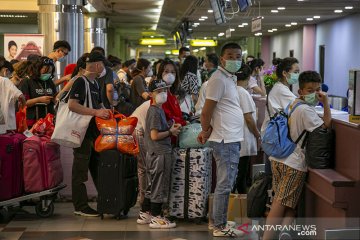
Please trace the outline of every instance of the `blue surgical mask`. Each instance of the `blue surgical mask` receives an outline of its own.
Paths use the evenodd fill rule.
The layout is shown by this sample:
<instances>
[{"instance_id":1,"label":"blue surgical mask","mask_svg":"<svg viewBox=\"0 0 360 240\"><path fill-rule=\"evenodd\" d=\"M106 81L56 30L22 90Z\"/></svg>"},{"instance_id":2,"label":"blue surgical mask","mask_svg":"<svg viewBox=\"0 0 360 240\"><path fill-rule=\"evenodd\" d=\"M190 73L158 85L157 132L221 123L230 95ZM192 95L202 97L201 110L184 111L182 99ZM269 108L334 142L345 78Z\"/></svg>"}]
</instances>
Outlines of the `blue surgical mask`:
<instances>
[{"instance_id":1,"label":"blue surgical mask","mask_svg":"<svg viewBox=\"0 0 360 240\"><path fill-rule=\"evenodd\" d=\"M62 57L58 59L58 63L59 61L60 63L65 61L65 57Z\"/></svg>"},{"instance_id":2,"label":"blue surgical mask","mask_svg":"<svg viewBox=\"0 0 360 240\"><path fill-rule=\"evenodd\" d=\"M48 79L52 76L51 75L50 73L45 73L47 74L41 74L40 79L40 80L45 81L50 80Z\"/></svg>"},{"instance_id":3,"label":"blue surgical mask","mask_svg":"<svg viewBox=\"0 0 360 240\"><path fill-rule=\"evenodd\" d=\"M231 73L235 73L236 72L241 68L242 62L241 60L226 60L226 63L224 68L229 72Z\"/></svg>"},{"instance_id":4,"label":"blue surgical mask","mask_svg":"<svg viewBox=\"0 0 360 240\"><path fill-rule=\"evenodd\" d=\"M290 78L287 80L290 85L298 83L298 79L300 74L298 73L290 73Z\"/></svg>"},{"instance_id":5,"label":"blue surgical mask","mask_svg":"<svg viewBox=\"0 0 360 240\"><path fill-rule=\"evenodd\" d=\"M317 106L319 102L316 96L316 93L315 92L313 93L302 96L304 97L304 101L308 104L312 106Z\"/></svg>"}]
</instances>

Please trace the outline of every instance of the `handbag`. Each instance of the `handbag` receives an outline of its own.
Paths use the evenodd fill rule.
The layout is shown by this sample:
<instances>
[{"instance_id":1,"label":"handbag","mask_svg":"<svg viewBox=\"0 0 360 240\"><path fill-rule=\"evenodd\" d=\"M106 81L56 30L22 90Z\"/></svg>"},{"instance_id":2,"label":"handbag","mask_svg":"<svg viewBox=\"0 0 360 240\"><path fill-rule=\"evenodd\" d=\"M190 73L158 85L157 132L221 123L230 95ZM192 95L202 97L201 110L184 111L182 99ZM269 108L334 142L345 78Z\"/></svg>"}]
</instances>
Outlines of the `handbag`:
<instances>
[{"instance_id":1,"label":"handbag","mask_svg":"<svg viewBox=\"0 0 360 240\"><path fill-rule=\"evenodd\" d=\"M70 90L63 99L62 98L59 102L58 110L56 116L56 122L54 131L51 137L52 141L66 147L75 148L80 147L85 136L89 123L93 116L89 115L82 115L77 113L70 110L68 106L68 102L65 100L69 98ZM92 102L90 88L88 80L83 77L85 84L85 100L83 106L90 108L93 108Z\"/></svg>"},{"instance_id":2,"label":"handbag","mask_svg":"<svg viewBox=\"0 0 360 240\"><path fill-rule=\"evenodd\" d=\"M96 124L100 132L100 134L95 142L95 151L100 152L107 150L116 149L123 153L133 155L137 155L139 152L139 147L134 138L133 133L137 125L138 119L135 117L125 117L125 115L117 113L111 113L110 119L102 119L97 117L95 118Z\"/></svg>"}]
</instances>

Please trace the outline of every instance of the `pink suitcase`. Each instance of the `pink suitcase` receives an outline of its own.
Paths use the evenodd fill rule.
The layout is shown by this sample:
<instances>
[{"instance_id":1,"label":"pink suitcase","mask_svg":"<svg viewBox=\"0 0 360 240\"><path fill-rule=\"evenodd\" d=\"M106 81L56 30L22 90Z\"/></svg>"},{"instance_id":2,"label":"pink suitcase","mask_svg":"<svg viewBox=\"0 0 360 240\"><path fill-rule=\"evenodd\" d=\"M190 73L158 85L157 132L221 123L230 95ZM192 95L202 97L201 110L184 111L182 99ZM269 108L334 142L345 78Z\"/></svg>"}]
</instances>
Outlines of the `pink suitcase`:
<instances>
[{"instance_id":1,"label":"pink suitcase","mask_svg":"<svg viewBox=\"0 0 360 240\"><path fill-rule=\"evenodd\" d=\"M60 147L58 144L51 142L50 138L46 136L33 136L24 140L23 149L23 166L24 180L25 192L30 193L38 192L55 187L60 184L63 180L63 171L61 163L60 154Z\"/></svg>"},{"instance_id":2,"label":"pink suitcase","mask_svg":"<svg viewBox=\"0 0 360 240\"><path fill-rule=\"evenodd\" d=\"M21 196L23 192L22 164L22 146L23 142L26 137L22 134L16 133L8 133L0 135L0 201L9 199Z\"/></svg>"}]
</instances>

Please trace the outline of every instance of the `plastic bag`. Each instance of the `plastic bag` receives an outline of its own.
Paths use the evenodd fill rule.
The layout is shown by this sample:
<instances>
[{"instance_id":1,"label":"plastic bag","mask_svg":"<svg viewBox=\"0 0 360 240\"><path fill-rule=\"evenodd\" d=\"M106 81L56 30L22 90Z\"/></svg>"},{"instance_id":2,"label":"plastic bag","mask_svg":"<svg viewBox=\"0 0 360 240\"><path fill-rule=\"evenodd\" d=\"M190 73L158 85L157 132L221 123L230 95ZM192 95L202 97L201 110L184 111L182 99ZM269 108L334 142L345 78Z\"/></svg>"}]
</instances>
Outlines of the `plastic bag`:
<instances>
[{"instance_id":1,"label":"plastic bag","mask_svg":"<svg viewBox=\"0 0 360 240\"><path fill-rule=\"evenodd\" d=\"M127 118L121 114L111 114L110 118L107 120L95 117L96 124L100 132L100 136L96 139L95 144L95 149L98 153L106 150L117 149L122 153L134 155L138 154L139 150L138 144L132 134L136 126L138 121L136 117L131 117Z\"/></svg>"},{"instance_id":2,"label":"plastic bag","mask_svg":"<svg viewBox=\"0 0 360 240\"><path fill-rule=\"evenodd\" d=\"M209 147L209 142L207 141L204 145L199 143L197 140L197 138L199 134L202 130L201 125L200 123L192 123L194 124L189 124L183 127L180 133L179 138L179 144L180 148L196 148Z\"/></svg>"},{"instance_id":3,"label":"plastic bag","mask_svg":"<svg viewBox=\"0 0 360 240\"><path fill-rule=\"evenodd\" d=\"M27 130L28 130L28 128L26 120L26 107L22 107L24 108L20 108L18 112L16 114L16 122L17 132L22 133Z\"/></svg>"},{"instance_id":4,"label":"plastic bag","mask_svg":"<svg viewBox=\"0 0 360 240\"><path fill-rule=\"evenodd\" d=\"M51 137L54 131L54 123L53 125L54 119L54 115L49 113L44 117L46 118L40 118L33 126L29 131L36 135L45 135Z\"/></svg>"}]
</instances>

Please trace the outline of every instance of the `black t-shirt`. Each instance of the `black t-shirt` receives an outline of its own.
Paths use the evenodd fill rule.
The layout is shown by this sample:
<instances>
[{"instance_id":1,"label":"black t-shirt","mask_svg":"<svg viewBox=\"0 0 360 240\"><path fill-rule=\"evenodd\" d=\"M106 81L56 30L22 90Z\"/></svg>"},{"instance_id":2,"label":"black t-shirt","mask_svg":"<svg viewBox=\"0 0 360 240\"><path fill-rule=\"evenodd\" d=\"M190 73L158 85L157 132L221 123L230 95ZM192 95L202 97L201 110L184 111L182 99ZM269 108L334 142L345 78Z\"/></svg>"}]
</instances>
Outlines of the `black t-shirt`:
<instances>
[{"instance_id":1,"label":"black t-shirt","mask_svg":"<svg viewBox=\"0 0 360 240\"><path fill-rule=\"evenodd\" d=\"M103 103L105 108L110 109L111 109L111 105L107 97L106 92L106 87L108 84L112 84L114 87L113 71L111 68L107 67L106 68L106 72L105 76L102 77L97 79L98 85L99 83L101 93L101 97L102 103Z\"/></svg>"},{"instance_id":2,"label":"black t-shirt","mask_svg":"<svg viewBox=\"0 0 360 240\"><path fill-rule=\"evenodd\" d=\"M52 80L43 81L41 80L33 80L26 78L20 83L19 88L23 93L27 100L36 98L44 96L55 96L57 92L56 87ZM39 106L41 105L29 107L27 109L27 115L28 125L31 126L36 122L36 108L38 108L38 118L44 118L46 115L46 107L48 113L55 114L54 104L52 101L46 106Z\"/></svg>"},{"instance_id":3,"label":"black t-shirt","mask_svg":"<svg viewBox=\"0 0 360 240\"><path fill-rule=\"evenodd\" d=\"M138 75L133 78L133 81L131 85L131 102L135 108L139 107L142 103L146 101L142 96L142 95L144 92L148 92L148 87L147 87L145 79L140 75Z\"/></svg>"},{"instance_id":4,"label":"black t-shirt","mask_svg":"<svg viewBox=\"0 0 360 240\"><path fill-rule=\"evenodd\" d=\"M101 107L101 103L102 103L100 95L100 89L98 84L95 80L93 83L84 76L78 78L74 81L73 85L70 91L69 98L79 100L79 104L83 105L85 100L85 96L86 92L85 87L85 82L83 81L87 81L89 84L90 89L91 93L91 97L92 101L93 109L100 109Z\"/></svg>"}]
</instances>

